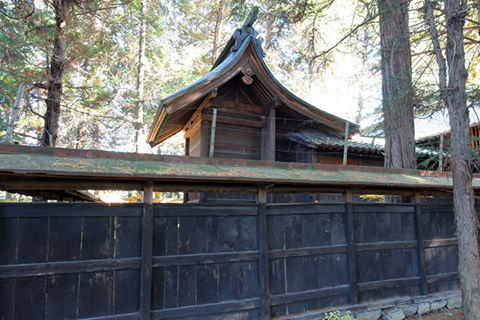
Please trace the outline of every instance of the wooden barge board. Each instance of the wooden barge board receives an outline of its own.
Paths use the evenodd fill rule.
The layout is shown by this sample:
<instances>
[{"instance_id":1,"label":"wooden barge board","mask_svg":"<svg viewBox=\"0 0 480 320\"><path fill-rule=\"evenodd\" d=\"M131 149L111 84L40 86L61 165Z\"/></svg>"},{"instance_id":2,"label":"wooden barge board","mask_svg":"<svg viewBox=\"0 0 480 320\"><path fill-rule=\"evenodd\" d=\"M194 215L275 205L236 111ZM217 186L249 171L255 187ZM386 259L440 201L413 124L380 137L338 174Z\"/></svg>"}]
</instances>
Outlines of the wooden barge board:
<instances>
[{"instance_id":1,"label":"wooden barge board","mask_svg":"<svg viewBox=\"0 0 480 320\"><path fill-rule=\"evenodd\" d=\"M35 177L39 182L54 179L71 179L78 182L79 186L84 182L93 181L106 181L110 183L121 182L134 188L136 183L148 181L159 183L198 184L203 186L226 185L234 185L246 187L266 186L283 188L296 187L337 187L393 189L401 189L448 190L452 188L452 179L450 173L442 172L346 166L291 163L247 160L211 159L110 152L91 150L81 150L54 148L20 146L0 144L0 187L8 182L10 187L12 181ZM480 176L475 176L473 183L475 189L480 190Z\"/></svg>"}]
</instances>

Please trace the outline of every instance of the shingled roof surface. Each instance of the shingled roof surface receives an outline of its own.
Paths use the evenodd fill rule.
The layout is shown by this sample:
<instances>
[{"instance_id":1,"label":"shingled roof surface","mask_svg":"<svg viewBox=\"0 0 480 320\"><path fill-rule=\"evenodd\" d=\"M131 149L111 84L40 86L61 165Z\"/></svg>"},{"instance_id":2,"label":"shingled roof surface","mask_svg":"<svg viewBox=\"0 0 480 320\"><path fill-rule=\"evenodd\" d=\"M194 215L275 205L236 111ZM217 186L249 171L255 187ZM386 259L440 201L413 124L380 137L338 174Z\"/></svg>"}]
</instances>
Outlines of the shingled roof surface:
<instances>
[{"instance_id":1,"label":"shingled roof surface","mask_svg":"<svg viewBox=\"0 0 480 320\"><path fill-rule=\"evenodd\" d=\"M289 133L289 138L293 140L307 145L311 147L318 148L344 148L345 140L329 135L318 132L310 132L306 131L306 132L293 133ZM383 146L379 145L356 142L349 139L348 143L348 147L349 151L355 151L363 153L382 154L384 149Z\"/></svg>"},{"instance_id":2,"label":"shingled roof surface","mask_svg":"<svg viewBox=\"0 0 480 320\"><path fill-rule=\"evenodd\" d=\"M334 148L343 149L345 141L337 137L332 136L317 132L303 132L295 133L291 132L288 136L291 140L304 144L312 148ZM375 154L382 155L384 151L384 147L380 145L363 143L350 140L348 142L348 147L349 151L353 151L363 153ZM437 156L441 153L417 144L416 151L415 149L417 157L424 156ZM444 151L443 156L446 157L450 155Z\"/></svg>"}]
</instances>

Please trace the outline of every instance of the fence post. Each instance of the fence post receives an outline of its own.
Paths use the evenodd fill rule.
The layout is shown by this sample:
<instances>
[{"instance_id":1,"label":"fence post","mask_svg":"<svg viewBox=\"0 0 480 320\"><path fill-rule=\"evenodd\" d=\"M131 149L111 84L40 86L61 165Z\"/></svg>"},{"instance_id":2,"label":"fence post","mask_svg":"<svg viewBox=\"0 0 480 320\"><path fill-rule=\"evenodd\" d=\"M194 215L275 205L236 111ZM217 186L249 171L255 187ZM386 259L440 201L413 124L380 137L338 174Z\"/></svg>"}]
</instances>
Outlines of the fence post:
<instances>
[{"instance_id":1,"label":"fence post","mask_svg":"<svg viewBox=\"0 0 480 320\"><path fill-rule=\"evenodd\" d=\"M355 246L354 231L353 205L352 203L353 199L352 190L347 190L345 194L345 211L344 220L345 232L347 251L347 268L349 283L349 304L357 304L359 301L358 295L357 280L357 274Z\"/></svg>"},{"instance_id":2,"label":"fence post","mask_svg":"<svg viewBox=\"0 0 480 320\"><path fill-rule=\"evenodd\" d=\"M152 279L152 261L153 247L152 249L153 241L153 183L148 181L144 188L144 202L143 207L142 228L141 271L140 300L140 319L144 320L146 319L150 319L151 303Z\"/></svg>"},{"instance_id":3,"label":"fence post","mask_svg":"<svg viewBox=\"0 0 480 320\"><path fill-rule=\"evenodd\" d=\"M420 279L419 287L421 296L428 293L428 288L425 275L425 259L424 244L422 230L421 210L420 203L420 194L417 192L414 193L415 213L414 221L415 223L415 233L417 241L417 263L418 271Z\"/></svg>"},{"instance_id":4,"label":"fence post","mask_svg":"<svg viewBox=\"0 0 480 320\"><path fill-rule=\"evenodd\" d=\"M259 272L260 294L260 312L261 316L260 319L267 320L271 320L271 303L269 279L270 278L269 271L268 244L268 237L267 214L266 206L267 198L267 193L265 188L259 188L257 193L258 215L258 226L259 260Z\"/></svg>"}]
</instances>

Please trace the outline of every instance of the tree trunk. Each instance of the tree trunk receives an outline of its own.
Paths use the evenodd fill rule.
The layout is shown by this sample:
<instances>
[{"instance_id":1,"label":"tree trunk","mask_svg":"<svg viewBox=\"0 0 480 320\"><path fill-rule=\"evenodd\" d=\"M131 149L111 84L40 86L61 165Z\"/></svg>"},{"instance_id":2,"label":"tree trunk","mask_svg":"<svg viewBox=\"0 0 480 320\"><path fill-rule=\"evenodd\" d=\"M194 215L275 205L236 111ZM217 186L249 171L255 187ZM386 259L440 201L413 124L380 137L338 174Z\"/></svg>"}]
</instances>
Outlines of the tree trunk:
<instances>
[{"instance_id":1,"label":"tree trunk","mask_svg":"<svg viewBox=\"0 0 480 320\"><path fill-rule=\"evenodd\" d=\"M48 87L48 92L46 102L46 112L44 116L44 128L40 142L44 146L54 147L56 144L58 133L58 127L60 112L60 107L63 89L63 77L65 65L66 49L66 22L71 4L71 0L55 0L53 3L55 13L56 29L56 33L54 41L53 55L51 56L50 68L47 81Z\"/></svg>"},{"instance_id":2,"label":"tree trunk","mask_svg":"<svg viewBox=\"0 0 480 320\"><path fill-rule=\"evenodd\" d=\"M467 72L465 68L465 57L463 39L463 29L466 12L466 2L455 0L446 0L445 5L445 11L447 26L447 38L446 55L448 67L448 86L444 94L444 99L448 110L451 129L452 164L454 202L458 240L459 262L459 271L463 301L464 319L469 320L478 319L480 315L480 266L478 236L478 220L474 204L474 194L472 186L472 156L470 148L469 117L469 111L466 104L465 85L466 87Z\"/></svg>"},{"instance_id":3,"label":"tree trunk","mask_svg":"<svg viewBox=\"0 0 480 320\"><path fill-rule=\"evenodd\" d=\"M136 152L144 152L145 138L143 127L144 115L144 87L145 53L146 31L146 17L147 11L146 4L146 0L141 0L141 21L139 39L138 70L136 91L137 89L137 103L135 125L135 140Z\"/></svg>"},{"instance_id":4,"label":"tree trunk","mask_svg":"<svg viewBox=\"0 0 480 320\"><path fill-rule=\"evenodd\" d=\"M226 0L219 0L218 5L216 11L216 18L215 29L213 45L212 54L212 64L214 64L217 58L217 52L219 48L220 44L222 27L224 16L224 15Z\"/></svg>"},{"instance_id":5,"label":"tree trunk","mask_svg":"<svg viewBox=\"0 0 480 320\"><path fill-rule=\"evenodd\" d=\"M392 168L416 168L413 111L411 57L408 24L408 0L379 0L381 48L382 66L382 86L385 139L385 167Z\"/></svg>"},{"instance_id":6,"label":"tree trunk","mask_svg":"<svg viewBox=\"0 0 480 320\"><path fill-rule=\"evenodd\" d=\"M359 125L363 118L364 108L365 110L364 101L365 100L363 94L363 93L365 89L363 85L360 82L360 86L357 99L357 103L358 109L357 114L355 118L355 122Z\"/></svg>"},{"instance_id":7,"label":"tree trunk","mask_svg":"<svg viewBox=\"0 0 480 320\"><path fill-rule=\"evenodd\" d=\"M17 121L18 112L20 108L24 94L25 86L23 83L20 83L18 88L15 102L13 107L11 111L4 141L6 143L12 143L13 139L13 132L15 125L16 119Z\"/></svg>"},{"instance_id":8,"label":"tree trunk","mask_svg":"<svg viewBox=\"0 0 480 320\"><path fill-rule=\"evenodd\" d=\"M464 319L469 320L478 319L480 314L480 263L478 237L478 218L475 210L474 195L472 184L472 156L470 148L469 111L467 107L465 90L467 75L465 67L464 37L463 33L464 19L466 15L466 1L450 0L445 0L445 16L447 33L446 62L443 55L435 23L432 4L430 0L425 1L427 23L430 28L430 33L439 68L439 80L441 96L448 110L451 130L451 152L452 159L451 164L453 180L453 191L456 225L458 241L459 267L459 277L461 283Z\"/></svg>"}]
</instances>

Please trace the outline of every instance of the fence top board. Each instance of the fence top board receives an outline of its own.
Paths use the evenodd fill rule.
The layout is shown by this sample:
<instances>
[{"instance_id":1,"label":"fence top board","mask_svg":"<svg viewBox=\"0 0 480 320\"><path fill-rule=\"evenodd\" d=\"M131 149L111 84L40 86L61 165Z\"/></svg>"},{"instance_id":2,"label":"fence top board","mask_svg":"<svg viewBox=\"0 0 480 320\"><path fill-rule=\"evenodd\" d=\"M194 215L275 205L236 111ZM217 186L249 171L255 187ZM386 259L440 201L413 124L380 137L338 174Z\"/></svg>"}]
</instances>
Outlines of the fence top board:
<instances>
[{"instance_id":1,"label":"fence top board","mask_svg":"<svg viewBox=\"0 0 480 320\"><path fill-rule=\"evenodd\" d=\"M274 162L249 160L211 159L108 152L102 151L16 146L0 144L0 186L10 183L21 177L34 177L43 181L50 179L74 179L80 189L82 182L101 181L111 184L152 181L159 183L199 183L206 186L220 183L233 185L254 186L261 184L279 186L320 186L386 188L397 189L401 188L435 190L452 188L452 179L450 173L427 171L363 167ZM475 176L473 183L474 189L480 189L480 176ZM8 180L9 176L16 178Z\"/></svg>"}]
</instances>

